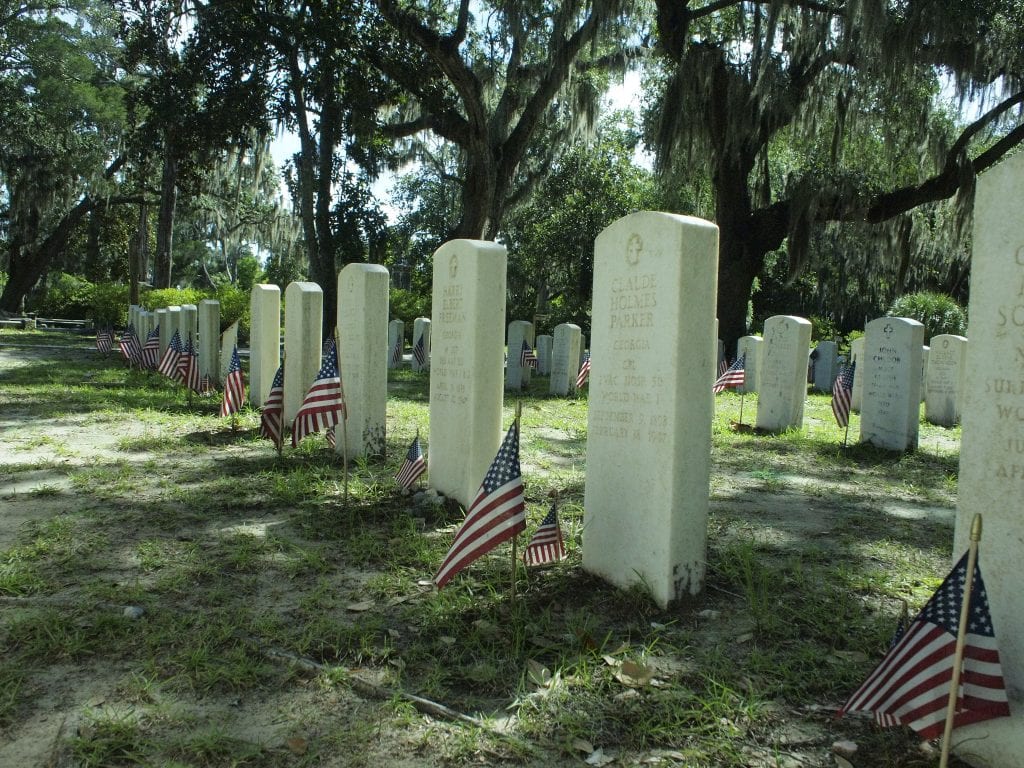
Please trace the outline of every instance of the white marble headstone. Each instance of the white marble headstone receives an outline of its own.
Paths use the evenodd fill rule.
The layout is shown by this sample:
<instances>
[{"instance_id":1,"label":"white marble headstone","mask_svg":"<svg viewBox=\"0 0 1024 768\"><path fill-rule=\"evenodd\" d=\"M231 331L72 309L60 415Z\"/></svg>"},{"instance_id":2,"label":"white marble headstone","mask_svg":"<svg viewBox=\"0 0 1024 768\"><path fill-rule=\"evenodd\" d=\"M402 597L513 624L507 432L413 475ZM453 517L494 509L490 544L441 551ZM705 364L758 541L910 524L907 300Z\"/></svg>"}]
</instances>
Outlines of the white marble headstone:
<instances>
[{"instance_id":1,"label":"white marble headstone","mask_svg":"<svg viewBox=\"0 0 1024 768\"><path fill-rule=\"evenodd\" d=\"M281 352L281 293L278 285L266 284L257 284L252 287L250 294L250 358L249 362L250 380L250 398L253 405L262 406L269 395L273 380L280 364Z\"/></svg>"},{"instance_id":2,"label":"white marble headstone","mask_svg":"<svg viewBox=\"0 0 1024 768\"><path fill-rule=\"evenodd\" d=\"M551 357L553 345L553 336L548 334L540 334L536 338L538 365L537 371L539 375L549 376L551 372Z\"/></svg>"},{"instance_id":3,"label":"white marble headstone","mask_svg":"<svg viewBox=\"0 0 1024 768\"><path fill-rule=\"evenodd\" d=\"M549 393L562 396L570 394L576 391L576 381L579 371L578 361L580 357L580 349L582 342L581 328L574 324L564 323L556 326L554 333L551 358L551 371L549 383Z\"/></svg>"},{"instance_id":4,"label":"white marble headstone","mask_svg":"<svg viewBox=\"0 0 1024 768\"><path fill-rule=\"evenodd\" d=\"M896 451L914 450L917 446L919 432L921 359L924 328L922 324L910 318L882 317L871 321L865 327L864 368L864 386L860 425L860 440L881 448Z\"/></svg>"},{"instance_id":5,"label":"white marble headstone","mask_svg":"<svg viewBox=\"0 0 1024 768\"><path fill-rule=\"evenodd\" d=\"M533 325L530 321L518 320L509 323L507 334L507 354L505 384L506 389L518 390L528 385L531 379L532 369L521 364L522 349L524 341L532 351L534 343L534 334Z\"/></svg>"},{"instance_id":6,"label":"white marble headstone","mask_svg":"<svg viewBox=\"0 0 1024 768\"><path fill-rule=\"evenodd\" d=\"M759 375L759 392L756 422L757 429L775 432L802 428L804 408L807 392L807 365L812 326L810 320L794 316L776 315L765 320Z\"/></svg>"},{"instance_id":7,"label":"white marble headstone","mask_svg":"<svg viewBox=\"0 0 1024 768\"><path fill-rule=\"evenodd\" d=\"M737 343L737 357L745 356L744 369L744 384L737 390L744 393L754 393L758 391L759 373L761 348L764 340L757 335L748 335L740 338Z\"/></svg>"},{"instance_id":8,"label":"white marble headstone","mask_svg":"<svg viewBox=\"0 0 1024 768\"><path fill-rule=\"evenodd\" d=\"M221 380L219 368L220 355L220 303L216 300L205 299L200 301L198 308L199 345L198 352L199 367L201 376L209 376L213 385L219 387Z\"/></svg>"},{"instance_id":9,"label":"white marble headstone","mask_svg":"<svg viewBox=\"0 0 1024 768\"><path fill-rule=\"evenodd\" d=\"M412 370L415 371L429 370L431 345L430 341L431 333L431 319L424 317L419 317L414 320L412 344L414 351L421 338L423 343L423 355L424 359L422 364L418 362L414 353L412 357Z\"/></svg>"},{"instance_id":10,"label":"white marble headstone","mask_svg":"<svg viewBox=\"0 0 1024 768\"><path fill-rule=\"evenodd\" d=\"M289 428L321 366L322 351L323 293L319 285L312 282L293 282L286 287L285 295L284 390L284 427Z\"/></svg>"},{"instance_id":11,"label":"white marble headstone","mask_svg":"<svg viewBox=\"0 0 1024 768\"><path fill-rule=\"evenodd\" d=\"M404 321L395 319L389 322L386 327L387 349L387 369L393 369L401 367L404 357Z\"/></svg>"},{"instance_id":12,"label":"white marble headstone","mask_svg":"<svg viewBox=\"0 0 1024 768\"><path fill-rule=\"evenodd\" d=\"M863 395L863 365L864 337L862 336L851 341L851 352L850 356L851 362L855 364L853 381L851 393L851 410L855 412L860 413Z\"/></svg>"},{"instance_id":13,"label":"white marble headstone","mask_svg":"<svg viewBox=\"0 0 1024 768\"><path fill-rule=\"evenodd\" d=\"M964 389L964 377L966 373L967 338L962 336L949 334L932 336L927 366L925 410L926 420L933 424L950 427L955 425L961 418L961 400Z\"/></svg>"},{"instance_id":14,"label":"white marble headstone","mask_svg":"<svg viewBox=\"0 0 1024 768\"><path fill-rule=\"evenodd\" d=\"M819 342L815 348L813 385L818 392L831 393L836 378L838 374L838 347L835 342L825 340Z\"/></svg>"}]
</instances>

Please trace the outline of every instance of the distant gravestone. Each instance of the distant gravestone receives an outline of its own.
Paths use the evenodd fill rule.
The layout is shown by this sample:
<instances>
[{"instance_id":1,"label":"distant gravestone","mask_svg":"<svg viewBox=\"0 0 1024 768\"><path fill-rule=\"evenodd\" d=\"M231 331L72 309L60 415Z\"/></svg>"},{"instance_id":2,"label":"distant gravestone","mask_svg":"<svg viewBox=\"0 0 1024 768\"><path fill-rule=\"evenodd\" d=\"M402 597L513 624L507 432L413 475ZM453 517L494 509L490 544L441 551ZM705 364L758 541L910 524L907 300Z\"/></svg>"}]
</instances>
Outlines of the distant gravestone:
<instances>
[{"instance_id":1,"label":"distant gravestone","mask_svg":"<svg viewBox=\"0 0 1024 768\"><path fill-rule=\"evenodd\" d=\"M269 395L273 380L280 364L281 352L281 318L280 314L281 296L280 289L277 285L257 284L252 287L250 295L250 358L249 362L250 382L250 398L254 405L262 407Z\"/></svg>"},{"instance_id":2,"label":"distant gravestone","mask_svg":"<svg viewBox=\"0 0 1024 768\"><path fill-rule=\"evenodd\" d=\"M974 513L983 515L983 534L978 550L1010 704L1011 716L956 728L954 751L975 766L1020 766L1024 749L1024 569L1020 568L1024 544L1024 509L1019 502L1024 493L1024 439L1021 428L1024 412L1024 219L1021 215L1021 200L1024 195L1024 154L1017 153L978 177L974 208L968 338L962 419L958 493L959 498L953 557L954 561L966 550Z\"/></svg>"},{"instance_id":3,"label":"distant gravestone","mask_svg":"<svg viewBox=\"0 0 1024 768\"><path fill-rule=\"evenodd\" d=\"M921 387L920 396L920 402L925 402L926 398L927 375L929 364L930 348L927 344L922 347L922 354L921 361L922 365L920 387Z\"/></svg>"},{"instance_id":4,"label":"distant gravestone","mask_svg":"<svg viewBox=\"0 0 1024 768\"><path fill-rule=\"evenodd\" d=\"M864 367L864 386L860 425L860 440L887 450L904 451L917 449L919 431L921 358L924 329L923 324L908 318L882 317L869 322L865 327Z\"/></svg>"},{"instance_id":5,"label":"distant gravestone","mask_svg":"<svg viewBox=\"0 0 1024 768\"><path fill-rule=\"evenodd\" d=\"M169 308L158 308L154 313L159 330L160 348L160 355L162 356L170 342L173 332L171 329L171 325Z\"/></svg>"},{"instance_id":6,"label":"distant gravestone","mask_svg":"<svg viewBox=\"0 0 1024 768\"><path fill-rule=\"evenodd\" d=\"M402 364L404 353L404 321L395 319L389 322L386 329L387 345L387 369L392 369L399 368Z\"/></svg>"},{"instance_id":7,"label":"distant gravestone","mask_svg":"<svg viewBox=\"0 0 1024 768\"><path fill-rule=\"evenodd\" d=\"M343 431L340 426L336 431L336 451L344 453L343 435L347 446L347 457L384 455L386 447L387 352L378 341L388 334L388 315L390 278L388 270L381 265L352 263L340 270L337 287L338 305L337 317L339 365L342 377L348 415Z\"/></svg>"},{"instance_id":8,"label":"distant gravestone","mask_svg":"<svg viewBox=\"0 0 1024 768\"><path fill-rule=\"evenodd\" d=\"M312 282L293 282L287 286L285 293L284 392L284 426L289 427L294 419L321 366L322 351L323 293L319 285Z\"/></svg>"},{"instance_id":9,"label":"distant gravestone","mask_svg":"<svg viewBox=\"0 0 1024 768\"><path fill-rule=\"evenodd\" d=\"M748 335L740 338L737 343L737 357L744 357L744 384L736 389L740 392L745 393L754 393L758 391L760 357L763 339L755 335Z\"/></svg>"},{"instance_id":10,"label":"distant gravestone","mask_svg":"<svg viewBox=\"0 0 1024 768\"><path fill-rule=\"evenodd\" d=\"M179 327L182 343L186 344L190 338L194 346L198 344L198 309L197 305L191 304L186 304L180 306Z\"/></svg>"},{"instance_id":11,"label":"distant gravestone","mask_svg":"<svg viewBox=\"0 0 1024 768\"><path fill-rule=\"evenodd\" d=\"M714 367L714 328L718 241L718 227L704 220L664 213L639 212L617 220L599 235L595 245L591 351L593 366L590 380L583 544L583 568L620 587L642 585L661 607L702 590L705 574L711 426L713 406L710 382Z\"/></svg>"},{"instance_id":12,"label":"distant gravestone","mask_svg":"<svg viewBox=\"0 0 1024 768\"><path fill-rule=\"evenodd\" d=\"M238 337L239 321L234 321L220 336L220 356L218 368L218 381L224 382L230 366L232 357L233 350L237 347ZM258 406L262 406L262 402L258 403L253 403L252 387L250 378L249 396L250 402Z\"/></svg>"},{"instance_id":13,"label":"distant gravestone","mask_svg":"<svg viewBox=\"0 0 1024 768\"><path fill-rule=\"evenodd\" d=\"M932 336L927 370L925 412L927 421L933 424L949 427L953 426L961 419L961 399L964 388L964 379L966 368L967 339L962 336L947 334Z\"/></svg>"},{"instance_id":14,"label":"distant gravestone","mask_svg":"<svg viewBox=\"0 0 1024 768\"><path fill-rule=\"evenodd\" d=\"M576 381L578 373L578 367L577 362L580 357L580 347L582 343L582 334L579 325L564 323L557 326L554 330L551 359L551 371L549 383L549 394L565 396L576 391Z\"/></svg>"},{"instance_id":15,"label":"distant gravestone","mask_svg":"<svg viewBox=\"0 0 1024 768\"><path fill-rule=\"evenodd\" d=\"M851 342L851 362L855 365L853 382L851 394L851 410L859 413L861 409L863 390L863 361L864 339L862 335Z\"/></svg>"},{"instance_id":16,"label":"distant gravestone","mask_svg":"<svg viewBox=\"0 0 1024 768\"><path fill-rule=\"evenodd\" d=\"M807 392L807 362L812 326L809 320L794 316L776 315L765 320L759 375L756 427L769 432L780 432L790 429L802 428L804 408Z\"/></svg>"},{"instance_id":17,"label":"distant gravestone","mask_svg":"<svg viewBox=\"0 0 1024 768\"><path fill-rule=\"evenodd\" d=\"M484 478L501 441L503 384L503 360L507 257L505 247L492 242L460 239L445 243L434 253L431 330L432 344L430 387L430 445L428 469L432 488L468 507Z\"/></svg>"},{"instance_id":18,"label":"distant gravestone","mask_svg":"<svg viewBox=\"0 0 1024 768\"><path fill-rule=\"evenodd\" d=\"M429 370L431 343L431 319L424 317L419 317L414 320L413 333L413 347L412 370L415 371ZM416 349L421 344L422 352L422 363L417 358L417 354Z\"/></svg>"},{"instance_id":19,"label":"distant gravestone","mask_svg":"<svg viewBox=\"0 0 1024 768\"><path fill-rule=\"evenodd\" d=\"M220 301L205 299L198 304L198 324L199 328L198 337L200 341L198 353L200 376L209 376L212 385L219 387L221 381L220 372Z\"/></svg>"},{"instance_id":20,"label":"distant gravestone","mask_svg":"<svg viewBox=\"0 0 1024 768\"><path fill-rule=\"evenodd\" d=\"M539 375L549 376L551 372L551 358L553 346L553 335L543 334L536 337L538 365L537 371Z\"/></svg>"},{"instance_id":21,"label":"distant gravestone","mask_svg":"<svg viewBox=\"0 0 1024 768\"><path fill-rule=\"evenodd\" d=\"M532 369L522 364L521 360L524 342L533 352L534 338L533 324L528 321L519 320L510 322L508 326L507 337L507 356L505 376L505 389L519 390L530 383Z\"/></svg>"},{"instance_id":22,"label":"distant gravestone","mask_svg":"<svg viewBox=\"0 0 1024 768\"><path fill-rule=\"evenodd\" d=\"M814 351L814 374L813 385L818 392L831 393L836 378L838 374L838 347L835 342L825 340L818 343Z\"/></svg>"},{"instance_id":23,"label":"distant gravestone","mask_svg":"<svg viewBox=\"0 0 1024 768\"><path fill-rule=\"evenodd\" d=\"M176 331L179 335L180 339L183 345L187 340L182 323L182 310L181 306L176 305L172 305L167 308L168 316L168 328L169 330L168 343Z\"/></svg>"}]
</instances>

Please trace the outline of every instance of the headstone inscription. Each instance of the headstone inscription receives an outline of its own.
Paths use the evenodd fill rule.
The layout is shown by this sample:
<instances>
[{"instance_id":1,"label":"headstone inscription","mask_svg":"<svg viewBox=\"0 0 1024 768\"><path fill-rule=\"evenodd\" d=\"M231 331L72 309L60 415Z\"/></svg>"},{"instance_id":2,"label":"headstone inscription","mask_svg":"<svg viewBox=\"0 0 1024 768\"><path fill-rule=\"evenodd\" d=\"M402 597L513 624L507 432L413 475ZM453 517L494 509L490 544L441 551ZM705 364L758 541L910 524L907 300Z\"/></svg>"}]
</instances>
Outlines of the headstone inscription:
<instances>
[{"instance_id":1,"label":"headstone inscription","mask_svg":"<svg viewBox=\"0 0 1024 768\"><path fill-rule=\"evenodd\" d=\"M886 450L903 451L916 449L919 431L921 358L924 329L923 324L908 318L882 317L871 321L865 327L864 370L864 385L860 427L860 440Z\"/></svg>"},{"instance_id":2,"label":"headstone inscription","mask_svg":"<svg viewBox=\"0 0 1024 768\"><path fill-rule=\"evenodd\" d=\"M589 399L583 568L619 587L643 584L661 607L703 590L705 572L711 425L713 405L710 383L714 369L718 228L708 221L666 213L640 212L619 219L600 233L595 245L591 352L592 358Z\"/></svg>"},{"instance_id":3,"label":"headstone inscription","mask_svg":"<svg viewBox=\"0 0 1024 768\"><path fill-rule=\"evenodd\" d=\"M967 350L967 338L962 336L949 334L932 336L927 366L925 412L927 421L940 426L953 427L961 418L961 398L964 390L963 379L966 372L965 358Z\"/></svg>"},{"instance_id":4,"label":"headstone inscription","mask_svg":"<svg viewBox=\"0 0 1024 768\"><path fill-rule=\"evenodd\" d=\"M780 432L790 429L801 429L803 422L804 407L807 391L807 373L808 351L812 327L810 321L801 317L778 315L765 320L759 376L759 392L756 421L756 428L771 432Z\"/></svg>"},{"instance_id":5,"label":"headstone inscription","mask_svg":"<svg viewBox=\"0 0 1024 768\"><path fill-rule=\"evenodd\" d=\"M579 370L577 363L580 357L580 347L582 343L582 335L580 327L574 324L564 323L557 326L554 331L551 359L551 373L549 383L549 394L565 396L576 391L576 381Z\"/></svg>"},{"instance_id":6,"label":"headstone inscription","mask_svg":"<svg viewBox=\"0 0 1024 768\"><path fill-rule=\"evenodd\" d=\"M350 457L384 455L386 447L386 420L388 353L379 342L388 334L388 318L390 275L384 266L351 262L340 271L337 285L338 307L337 313L338 343L338 356L346 402L347 418L344 430L336 430L336 451Z\"/></svg>"},{"instance_id":7,"label":"headstone inscription","mask_svg":"<svg viewBox=\"0 0 1024 768\"><path fill-rule=\"evenodd\" d=\"M283 418L286 427L291 425L305 396L315 379L321 365L323 334L322 328L323 310L323 294L320 286L312 282L292 282L286 288L285 294L284 395Z\"/></svg>"},{"instance_id":8,"label":"headstone inscription","mask_svg":"<svg viewBox=\"0 0 1024 768\"><path fill-rule=\"evenodd\" d=\"M758 391L760 356L763 339L755 335L747 335L739 339L737 345L737 357L744 357L744 384L736 389L740 392L745 393L754 393Z\"/></svg>"},{"instance_id":9,"label":"headstone inscription","mask_svg":"<svg viewBox=\"0 0 1024 768\"><path fill-rule=\"evenodd\" d=\"M443 244L434 254L431 327L432 343L430 386L430 445L428 468L431 487L468 507L484 478L501 440L503 383L503 358L507 259L505 247L492 242L460 239Z\"/></svg>"}]
</instances>

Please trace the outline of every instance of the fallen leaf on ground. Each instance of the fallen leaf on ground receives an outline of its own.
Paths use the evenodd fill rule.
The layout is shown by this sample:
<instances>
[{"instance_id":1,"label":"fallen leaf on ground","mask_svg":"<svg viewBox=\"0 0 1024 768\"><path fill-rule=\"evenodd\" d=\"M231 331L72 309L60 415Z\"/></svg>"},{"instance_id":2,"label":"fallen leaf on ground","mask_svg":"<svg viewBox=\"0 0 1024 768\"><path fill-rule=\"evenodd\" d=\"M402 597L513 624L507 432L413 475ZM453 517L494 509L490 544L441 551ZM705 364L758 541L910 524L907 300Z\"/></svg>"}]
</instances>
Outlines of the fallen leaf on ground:
<instances>
[{"instance_id":1,"label":"fallen leaf on ground","mask_svg":"<svg viewBox=\"0 0 1024 768\"><path fill-rule=\"evenodd\" d=\"M308 743L305 739L298 737L287 740L286 744L288 748L293 754L301 756L301 755L305 755L308 750Z\"/></svg>"},{"instance_id":2,"label":"fallen leaf on ground","mask_svg":"<svg viewBox=\"0 0 1024 768\"><path fill-rule=\"evenodd\" d=\"M353 603L346 605L346 610L354 612L361 612L366 611L374 607L373 601L363 601L361 602Z\"/></svg>"}]
</instances>

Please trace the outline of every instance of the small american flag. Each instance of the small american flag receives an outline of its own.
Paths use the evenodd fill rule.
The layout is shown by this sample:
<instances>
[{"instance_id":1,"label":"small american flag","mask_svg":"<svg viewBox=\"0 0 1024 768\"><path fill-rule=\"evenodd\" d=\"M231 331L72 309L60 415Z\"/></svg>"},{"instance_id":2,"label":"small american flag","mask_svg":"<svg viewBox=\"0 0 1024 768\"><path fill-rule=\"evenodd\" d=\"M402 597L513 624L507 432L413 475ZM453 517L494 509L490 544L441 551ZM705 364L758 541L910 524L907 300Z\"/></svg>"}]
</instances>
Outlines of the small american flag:
<instances>
[{"instance_id":1,"label":"small american flag","mask_svg":"<svg viewBox=\"0 0 1024 768\"><path fill-rule=\"evenodd\" d=\"M309 434L324 430L346 417L346 411L340 373L338 367L336 346L332 345L311 387L307 393L296 415L292 425L292 444L295 448L301 440Z\"/></svg>"},{"instance_id":2,"label":"small american flag","mask_svg":"<svg viewBox=\"0 0 1024 768\"><path fill-rule=\"evenodd\" d=\"M129 324L125 330L119 342L119 346L122 354L130 365L137 365L141 368L143 363L142 346L139 340L133 325Z\"/></svg>"},{"instance_id":3,"label":"small american flag","mask_svg":"<svg viewBox=\"0 0 1024 768\"><path fill-rule=\"evenodd\" d=\"M416 436L408 449L405 459L399 471L396 476L396 481L399 487L405 490L409 490L413 484L426 470L426 465L423 455L418 436Z\"/></svg>"},{"instance_id":4,"label":"small american flag","mask_svg":"<svg viewBox=\"0 0 1024 768\"><path fill-rule=\"evenodd\" d=\"M279 450L283 443L283 364L277 370L267 398L261 410L260 435L272 441Z\"/></svg>"},{"instance_id":5,"label":"small american flag","mask_svg":"<svg viewBox=\"0 0 1024 768\"><path fill-rule=\"evenodd\" d=\"M729 366L727 359L724 357L719 360L718 365L718 376L720 377L724 375L727 371Z\"/></svg>"},{"instance_id":6,"label":"small american flag","mask_svg":"<svg viewBox=\"0 0 1024 768\"><path fill-rule=\"evenodd\" d=\"M240 358L236 345L233 350L228 372L224 381L224 390L221 408L221 417L239 413L245 397L245 387Z\"/></svg>"},{"instance_id":7,"label":"small american flag","mask_svg":"<svg viewBox=\"0 0 1024 768\"><path fill-rule=\"evenodd\" d=\"M336 426L333 425L327 429L325 433L325 437L328 444L331 448L336 448Z\"/></svg>"},{"instance_id":8,"label":"small american flag","mask_svg":"<svg viewBox=\"0 0 1024 768\"><path fill-rule=\"evenodd\" d=\"M734 388L743 385L745 380L745 354L737 358L724 372L720 374L718 379L714 382L712 390L716 394L721 392L728 388Z\"/></svg>"},{"instance_id":9,"label":"small american flag","mask_svg":"<svg viewBox=\"0 0 1024 768\"><path fill-rule=\"evenodd\" d=\"M468 510L467 515L452 545L433 580L440 590L457 573L501 543L512 538L525 529L525 501L519 461L519 439L518 422L514 422L507 434Z\"/></svg>"},{"instance_id":10,"label":"small american flag","mask_svg":"<svg viewBox=\"0 0 1024 768\"><path fill-rule=\"evenodd\" d=\"M543 521L528 543L523 555L524 563L528 566L540 565L559 561L567 557L557 515L556 504L553 504Z\"/></svg>"},{"instance_id":11,"label":"small american flag","mask_svg":"<svg viewBox=\"0 0 1024 768\"><path fill-rule=\"evenodd\" d=\"M210 396L216 391L209 374L202 374L199 387L199 393L204 396Z\"/></svg>"},{"instance_id":12,"label":"small american flag","mask_svg":"<svg viewBox=\"0 0 1024 768\"><path fill-rule=\"evenodd\" d=\"M149 369L154 369L158 366L159 348L160 344L159 337L159 325L148 333L146 341L142 349L142 357L143 365Z\"/></svg>"},{"instance_id":13,"label":"small american flag","mask_svg":"<svg viewBox=\"0 0 1024 768\"><path fill-rule=\"evenodd\" d=\"M847 712L872 711L881 726L908 725L924 740L942 736L952 676L957 633L966 580L968 556L966 552L926 605L905 631L898 631L891 647L879 665L836 714L838 718ZM961 682L954 719L954 727L1010 715L1006 691L985 588L977 561L974 570Z\"/></svg>"},{"instance_id":14,"label":"small american flag","mask_svg":"<svg viewBox=\"0 0 1024 768\"><path fill-rule=\"evenodd\" d=\"M831 407L839 427L844 427L848 426L851 404L853 383L856 363L853 362L843 367L834 383L833 388Z\"/></svg>"},{"instance_id":15,"label":"small american flag","mask_svg":"<svg viewBox=\"0 0 1024 768\"><path fill-rule=\"evenodd\" d=\"M183 353L183 349L179 332L175 330L158 367L158 371L168 377L174 379L179 365L179 361Z\"/></svg>"},{"instance_id":16,"label":"small american flag","mask_svg":"<svg viewBox=\"0 0 1024 768\"><path fill-rule=\"evenodd\" d=\"M402 361L403 351L403 338L397 339L392 351L391 363L392 367L396 367L400 365Z\"/></svg>"},{"instance_id":17,"label":"small american flag","mask_svg":"<svg viewBox=\"0 0 1024 768\"><path fill-rule=\"evenodd\" d=\"M113 332L109 329L101 329L97 331L96 340L96 347L98 352L105 354L111 352L113 343Z\"/></svg>"},{"instance_id":18,"label":"small american flag","mask_svg":"<svg viewBox=\"0 0 1024 768\"><path fill-rule=\"evenodd\" d=\"M587 381L589 377L591 365L591 357L588 351L584 356L576 380L575 385L577 389L581 388Z\"/></svg>"},{"instance_id":19,"label":"small american flag","mask_svg":"<svg viewBox=\"0 0 1024 768\"><path fill-rule=\"evenodd\" d=\"M198 351L192 340L191 333L179 361L177 376L177 380L192 391L201 394L202 390L202 384L199 369Z\"/></svg>"},{"instance_id":20,"label":"small american flag","mask_svg":"<svg viewBox=\"0 0 1024 768\"><path fill-rule=\"evenodd\" d=\"M417 340L413 348L412 353L417 365L421 367L425 365L426 357L424 338L422 333Z\"/></svg>"},{"instance_id":21,"label":"small american flag","mask_svg":"<svg viewBox=\"0 0 1024 768\"><path fill-rule=\"evenodd\" d=\"M520 366L536 369L538 365L538 359L532 348L524 338L522 344L520 358Z\"/></svg>"}]
</instances>

